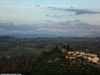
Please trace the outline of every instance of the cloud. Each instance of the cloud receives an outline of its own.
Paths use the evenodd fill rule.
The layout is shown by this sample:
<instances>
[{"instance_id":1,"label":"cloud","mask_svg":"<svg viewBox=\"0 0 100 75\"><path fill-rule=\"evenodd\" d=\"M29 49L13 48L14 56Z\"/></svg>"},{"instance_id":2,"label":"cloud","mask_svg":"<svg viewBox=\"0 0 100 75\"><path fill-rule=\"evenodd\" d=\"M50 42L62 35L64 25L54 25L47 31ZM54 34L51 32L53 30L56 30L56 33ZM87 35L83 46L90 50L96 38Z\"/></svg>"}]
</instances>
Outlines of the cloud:
<instances>
[{"instance_id":1,"label":"cloud","mask_svg":"<svg viewBox=\"0 0 100 75\"><path fill-rule=\"evenodd\" d=\"M39 33L48 34L46 33L50 34L54 34L66 36L93 36L91 35L95 36L99 36L100 30L100 25L94 25L87 23L84 22L79 19L75 20L72 21L70 20L63 22L54 22L50 20L45 20L45 23L39 23L32 25L28 25L28 24L26 25L22 24L16 25L12 23L0 23L0 34L8 34L6 35L11 34L17 34L15 33L22 34L28 34ZM10 25L7 25L8 24Z\"/></svg>"},{"instance_id":2,"label":"cloud","mask_svg":"<svg viewBox=\"0 0 100 75\"><path fill-rule=\"evenodd\" d=\"M49 15L46 15L46 17L49 17Z\"/></svg>"},{"instance_id":3,"label":"cloud","mask_svg":"<svg viewBox=\"0 0 100 75\"><path fill-rule=\"evenodd\" d=\"M42 7L39 5L35 5L35 7Z\"/></svg>"},{"instance_id":4,"label":"cloud","mask_svg":"<svg viewBox=\"0 0 100 75\"><path fill-rule=\"evenodd\" d=\"M74 12L75 12L75 15L88 14L100 14L100 12L93 11L88 9L65 9L65 11Z\"/></svg>"},{"instance_id":5,"label":"cloud","mask_svg":"<svg viewBox=\"0 0 100 75\"><path fill-rule=\"evenodd\" d=\"M46 15L46 17L48 17L59 18L65 17L67 15L59 15L61 16L56 15L50 16L51 15Z\"/></svg>"},{"instance_id":6,"label":"cloud","mask_svg":"<svg viewBox=\"0 0 100 75\"><path fill-rule=\"evenodd\" d=\"M63 10L63 8L53 7L55 6L49 6L48 8L56 10Z\"/></svg>"},{"instance_id":7,"label":"cloud","mask_svg":"<svg viewBox=\"0 0 100 75\"><path fill-rule=\"evenodd\" d=\"M7 22L4 24L9 25L13 25L15 24L11 22Z\"/></svg>"},{"instance_id":8,"label":"cloud","mask_svg":"<svg viewBox=\"0 0 100 75\"><path fill-rule=\"evenodd\" d=\"M73 15L66 15L69 16L75 16Z\"/></svg>"},{"instance_id":9,"label":"cloud","mask_svg":"<svg viewBox=\"0 0 100 75\"><path fill-rule=\"evenodd\" d=\"M46 21L46 22L51 23L53 23L53 21L47 20Z\"/></svg>"},{"instance_id":10,"label":"cloud","mask_svg":"<svg viewBox=\"0 0 100 75\"><path fill-rule=\"evenodd\" d=\"M74 8L74 6L70 6L70 8Z\"/></svg>"},{"instance_id":11,"label":"cloud","mask_svg":"<svg viewBox=\"0 0 100 75\"><path fill-rule=\"evenodd\" d=\"M0 31L4 31L5 29L4 28L0 28Z\"/></svg>"},{"instance_id":12,"label":"cloud","mask_svg":"<svg viewBox=\"0 0 100 75\"><path fill-rule=\"evenodd\" d=\"M59 22L57 23L58 25L64 27L62 28L69 27L70 27L72 21L67 21L65 22Z\"/></svg>"},{"instance_id":13,"label":"cloud","mask_svg":"<svg viewBox=\"0 0 100 75\"><path fill-rule=\"evenodd\" d=\"M7 30L31 30L37 28L31 25L26 25L22 24L16 25L15 24L11 22L6 22L8 23L0 23L0 28L3 28Z\"/></svg>"},{"instance_id":14,"label":"cloud","mask_svg":"<svg viewBox=\"0 0 100 75\"><path fill-rule=\"evenodd\" d=\"M82 22L82 21L78 19L73 21L74 23L81 22Z\"/></svg>"},{"instance_id":15,"label":"cloud","mask_svg":"<svg viewBox=\"0 0 100 75\"><path fill-rule=\"evenodd\" d=\"M32 7L32 5L29 5L29 7Z\"/></svg>"},{"instance_id":16,"label":"cloud","mask_svg":"<svg viewBox=\"0 0 100 75\"><path fill-rule=\"evenodd\" d=\"M70 8L67 8L67 9L55 7L49 6L48 8L55 10L65 11L70 12L75 12L75 16L76 15L89 14L100 14L100 12L87 9L76 9L72 7L74 6L70 6Z\"/></svg>"},{"instance_id":17,"label":"cloud","mask_svg":"<svg viewBox=\"0 0 100 75\"><path fill-rule=\"evenodd\" d=\"M65 16L66 15L57 16L59 15L54 15L51 17L57 18L61 18Z\"/></svg>"}]
</instances>

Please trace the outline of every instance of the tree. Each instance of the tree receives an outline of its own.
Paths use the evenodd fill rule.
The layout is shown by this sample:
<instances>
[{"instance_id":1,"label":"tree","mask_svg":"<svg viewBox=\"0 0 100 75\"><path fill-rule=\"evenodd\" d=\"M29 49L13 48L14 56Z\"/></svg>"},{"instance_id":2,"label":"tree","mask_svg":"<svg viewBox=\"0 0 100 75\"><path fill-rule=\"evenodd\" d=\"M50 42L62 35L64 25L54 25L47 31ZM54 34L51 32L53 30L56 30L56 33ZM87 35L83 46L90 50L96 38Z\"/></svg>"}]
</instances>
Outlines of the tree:
<instances>
[{"instance_id":1,"label":"tree","mask_svg":"<svg viewBox=\"0 0 100 75\"><path fill-rule=\"evenodd\" d=\"M68 50L74 51L73 50L69 45L62 45L61 49L62 48Z\"/></svg>"},{"instance_id":2,"label":"tree","mask_svg":"<svg viewBox=\"0 0 100 75\"><path fill-rule=\"evenodd\" d=\"M49 54L58 53L62 53L58 46L55 46L49 53Z\"/></svg>"},{"instance_id":3,"label":"tree","mask_svg":"<svg viewBox=\"0 0 100 75\"><path fill-rule=\"evenodd\" d=\"M40 55L47 55L49 53L45 51L44 51L40 53L42 54Z\"/></svg>"}]
</instances>

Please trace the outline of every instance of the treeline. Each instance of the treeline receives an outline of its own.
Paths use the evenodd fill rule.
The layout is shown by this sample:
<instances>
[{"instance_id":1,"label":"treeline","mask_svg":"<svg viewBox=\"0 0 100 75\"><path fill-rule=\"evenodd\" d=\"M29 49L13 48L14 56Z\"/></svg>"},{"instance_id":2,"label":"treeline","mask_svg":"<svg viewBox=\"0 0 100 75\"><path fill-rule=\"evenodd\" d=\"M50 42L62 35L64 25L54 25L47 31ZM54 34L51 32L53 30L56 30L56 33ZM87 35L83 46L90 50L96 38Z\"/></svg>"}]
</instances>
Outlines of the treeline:
<instances>
[{"instance_id":1,"label":"treeline","mask_svg":"<svg viewBox=\"0 0 100 75\"><path fill-rule=\"evenodd\" d=\"M0 36L0 39L6 39L13 38L15 37L7 36Z\"/></svg>"}]
</instances>

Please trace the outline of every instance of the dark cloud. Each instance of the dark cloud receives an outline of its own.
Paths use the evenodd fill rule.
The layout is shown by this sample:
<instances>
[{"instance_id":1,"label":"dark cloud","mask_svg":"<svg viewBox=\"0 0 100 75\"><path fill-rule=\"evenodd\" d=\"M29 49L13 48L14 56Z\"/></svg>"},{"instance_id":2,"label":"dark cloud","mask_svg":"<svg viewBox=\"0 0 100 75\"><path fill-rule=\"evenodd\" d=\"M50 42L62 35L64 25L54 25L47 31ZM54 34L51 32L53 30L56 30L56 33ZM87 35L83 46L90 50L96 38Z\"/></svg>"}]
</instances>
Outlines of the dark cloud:
<instances>
[{"instance_id":1,"label":"dark cloud","mask_svg":"<svg viewBox=\"0 0 100 75\"><path fill-rule=\"evenodd\" d=\"M86 9L65 9L66 10L64 11L75 12L76 15L87 14L100 14L100 12L98 12Z\"/></svg>"},{"instance_id":2,"label":"dark cloud","mask_svg":"<svg viewBox=\"0 0 100 75\"><path fill-rule=\"evenodd\" d=\"M56 10L66 11L71 12L75 12L75 16L76 15L89 14L100 14L100 12L94 11L87 9L76 9L72 7L74 6L70 6L69 10L68 8L66 9L55 7L53 7L49 6L48 8Z\"/></svg>"},{"instance_id":3,"label":"dark cloud","mask_svg":"<svg viewBox=\"0 0 100 75\"><path fill-rule=\"evenodd\" d=\"M42 7L39 5L35 5L35 7Z\"/></svg>"}]
</instances>

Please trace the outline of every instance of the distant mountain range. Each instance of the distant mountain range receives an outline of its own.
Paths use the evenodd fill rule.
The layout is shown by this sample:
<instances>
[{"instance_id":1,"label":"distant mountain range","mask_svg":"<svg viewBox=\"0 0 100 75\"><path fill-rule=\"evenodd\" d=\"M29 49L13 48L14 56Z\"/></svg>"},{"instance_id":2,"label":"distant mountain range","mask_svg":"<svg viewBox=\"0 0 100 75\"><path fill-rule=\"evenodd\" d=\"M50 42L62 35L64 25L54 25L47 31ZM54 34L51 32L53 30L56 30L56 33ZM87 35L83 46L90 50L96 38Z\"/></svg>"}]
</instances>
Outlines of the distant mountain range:
<instances>
[{"instance_id":1,"label":"distant mountain range","mask_svg":"<svg viewBox=\"0 0 100 75\"><path fill-rule=\"evenodd\" d=\"M51 34L12 34L8 35L8 36L20 38L31 38L44 37L59 37L59 35Z\"/></svg>"},{"instance_id":2,"label":"distant mountain range","mask_svg":"<svg viewBox=\"0 0 100 75\"><path fill-rule=\"evenodd\" d=\"M38 38L38 37L50 37L50 38L55 38L55 37L63 37L62 35L56 35L56 34L8 34L8 35L0 35L0 36L11 36L11 37L16 37L16 38ZM99 35L99 33L95 36L95 34L92 35L83 36L83 37L90 37L91 39L92 37L100 37ZM80 37L80 36L76 36L74 35L74 36L67 36L65 35L64 37ZM82 37L82 36L81 37Z\"/></svg>"}]
</instances>

